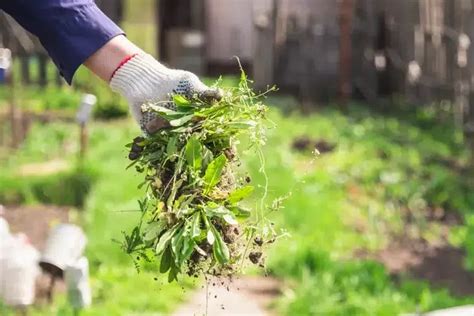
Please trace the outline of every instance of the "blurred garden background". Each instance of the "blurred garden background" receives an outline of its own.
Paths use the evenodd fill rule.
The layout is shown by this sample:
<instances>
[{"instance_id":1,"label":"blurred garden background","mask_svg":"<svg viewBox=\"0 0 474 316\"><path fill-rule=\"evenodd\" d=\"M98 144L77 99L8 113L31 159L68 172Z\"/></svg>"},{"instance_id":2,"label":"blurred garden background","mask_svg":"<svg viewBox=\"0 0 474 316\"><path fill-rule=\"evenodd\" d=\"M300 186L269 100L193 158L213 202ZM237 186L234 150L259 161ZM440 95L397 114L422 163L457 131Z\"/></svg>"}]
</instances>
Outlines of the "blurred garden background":
<instances>
[{"instance_id":1,"label":"blurred garden background","mask_svg":"<svg viewBox=\"0 0 474 316\"><path fill-rule=\"evenodd\" d=\"M472 149L474 101L472 93L474 61L470 40L474 31L474 1L412 0L397 1L353 0L165 1L141 0L97 1L125 30L130 39L168 64L199 73L210 85L222 74L224 87L238 84L239 68L233 56L239 56L257 90L276 83L280 90L266 99L275 128L269 129L265 150L270 199L284 197L284 208L274 215L275 226L290 233L269 248L266 271L250 270L250 274L277 280L270 303L264 306L270 315L398 315L424 312L474 303L474 194ZM144 193L138 188L140 177L128 167L126 144L141 133L129 116L126 102L85 69L80 69L71 87L67 86L34 40L16 26L9 17L0 16L0 47L12 49L13 64L0 87L0 204L12 230L26 232L34 245L40 248L50 227L59 222L71 222L84 227L88 240L86 254L90 263L93 304L80 315L171 315L201 287L203 280L183 279L173 285L145 265L137 272L132 259L121 250L122 231L128 231L138 221L137 200ZM75 315L67 302L65 290L58 285L51 303L40 292L36 303L28 309L28 315ZM98 97L85 131L75 120L84 93ZM257 184L263 185L265 178L259 170L258 156L245 155L244 160ZM0 301L0 315L14 315L14 311Z\"/></svg>"}]
</instances>

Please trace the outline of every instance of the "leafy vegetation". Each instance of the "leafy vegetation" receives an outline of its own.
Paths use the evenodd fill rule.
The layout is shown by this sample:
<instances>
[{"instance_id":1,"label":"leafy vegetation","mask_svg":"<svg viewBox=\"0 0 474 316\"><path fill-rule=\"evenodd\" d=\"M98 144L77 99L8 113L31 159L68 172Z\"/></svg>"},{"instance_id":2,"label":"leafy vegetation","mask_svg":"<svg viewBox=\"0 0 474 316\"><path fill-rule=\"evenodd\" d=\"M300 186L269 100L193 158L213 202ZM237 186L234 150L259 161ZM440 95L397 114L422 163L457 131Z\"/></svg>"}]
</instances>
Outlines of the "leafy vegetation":
<instances>
[{"instance_id":1,"label":"leafy vegetation","mask_svg":"<svg viewBox=\"0 0 474 316\"><path fill-rule=\"evenodd\" d=\"M187 297L187 293L194 285L186 279L181 280L179 284L167 284L166 279L158 276L156 272L143 265L139 274L130 262L130 257L121 251L120 244L113 241L120 238L122 230L129 230L139 219L138 213L133 211L136 207L136 200L140 193L137 187L140 182L138 177L124 170L127 166L126 151L123 145L140 131L131 122L97 123L91 124L89 150L83 163L87 175L90 171L94 179L92 190L85 196L84 211L79 213L72 211L71 218L84 227L88 236L87 254L90 264L94 306L80 315L118 315L138 313L157 312L168 313ZM71 166L71 170L76 170L78 143L78 128L75 124L52 123L34 125L30 136L20 149L3 158L0 168L0 192L7 191L20 184L30 188L32 177L18 177L15 182L4 182L3 178L15 179L14 174L25 164L59 158L67 160ZM63 294L58 294L51 306L38 307L31 311L31 315L75 315L73 310L69 307ZM59 182L64 172L46 176L49 182ZM27 199L26 203L40 203L35 198Z\"/></svg>"},{"instance_id":2,"label":"leafy vegetation","mask_svg":"<svg viewBox=\"0 0 474 316\"><path fill-rule=\"evenodd\" d=\"M277 234L269 224L264 214L272 210L266 208L264 200L256 209L248 210L240 204L255 190L249 185L250 179L239 167L241 163L236 145L239 137L248 139L250 150L264 162L260 147L265 143L265 114L267 109L248 85L248 81L243 71L239 85L231 90L226 90L220 100L207 101L203 96L191 96L187 99L181 95L174 95L174 108L166 107L161 103L144 105L167 123L167 127L147 138L138 137L128 146L131 150L129 156L138 172L144 174L147 195L140 203L141 221L125 239L124 248L129 254L137 253L143 258L157 257L160 261L160 273L168 273L170 282L176 280L179 274L184 273L197 277L201 275L233 275L239 270L247 256L255 264L261 264L262 245L275 239Z\"/></svg>"},{"instance_id":3,"label":"leafy vegetation","mask_svg":"<svg viewBox=\"0 0 474 316\"><path fill-rule=\"evenodd\" d=\"M461 138L448 121L440 121L430 108L406 113L381 114L353 104L347 113L329 108L309 116L281 112L274 108L269 111L270 118L279 127L268 131L265 148L269 200L286 195L285 208L271 215L276 227L286 227L292 237L281 239L270 248L267 263L269 273L285 281L284 295L276 305L279 313L289 315L395 315L407 312L424 311L473 302L472 296L460 297L444 286L414 279L407 272L392 278L391 273L383 264L357 255L360 250L374 255L402 234L414 240L435 241L439 238L441 222L432 220L427 216L433 209L442 210L443 217L455 216L463 219L450 228L449 241L452 247L462 247L468 251L465 260L468 267L474 262L473 231L473 204L467 168L469 157ZM144 193L136 187L143 181L142 175L124 171L127 166L127 150L122 146L140 132L131 121L92 122L90 146L85 165L92 167L95 181L85 200L84 211L77 220L86 228L89 242L86 255L90 258L94 303L83 315L118 315L140 313L170 313L187 295L193 284L185 277L178 283L168 284L165 277L158 275L154 267L143 262L139 274L115 240L121 238L122 230L130 232L142 216L136 209L136 199ZM0 165L0 194L17 185L13 175L22 165L61 157L74 166L77 152L77 126L70 124L52 123L47 125L35 125L26 141L19 150L4 158ZM260 160L252 155L242 156L242 168L249 170L255 197L264 193L265 177L260 171ZM73 315L63 296L58 296L53 306L36 309L31 315ZM315 156L310 149L301 151L294 148L295 138L308 137L313 145L327 143L334 145L332 149ZM268 99L267 104L291 104L289 100L280 97ZM29 186L30 178L21 180ZM242 141L241 149L248 145Z\"/></svg>"},{"instance_id":4,"label":"leafy vegetation","mask_svg":"<svg viewBox=\"0 0 474 316\"><path fill-rule=\"evenodd\" d=\"M464 214L469 218L473 206L468 193L468 178L460 176L457 168L467 165L468 153L450 123L440 122L424 109L414 113L381 115L364 107L352 106L349 113L345 114L333 109L327 109L309 117L297 115L283 116L273 112L278 129L269 135L265 154L270 158L266 166L270 179L269 196L279 196L291 191L284 208L275 219L291 233L292 237L279 242L269 256L269 272L288 281L289 288L279 305L281 312L288 315L395 315L406 312L425 311L474 301L472 297L455 297L448 289L438 288L425 281L413 281L408 273L399 275L396 283L382 264L356 256L360 251L374 254L388 246L400 236L406 236L412 240L437 241L440 222L429 220L431 208L442 208L444 216ZM301 151L294 147L295 141L303 136L313 138L315 143L327 143L335 145L333 149L316 156L309 150ZM251 159L246 161L252 169L254 181L265 181L258 173L258 161ZM461 228L453 227L453 233Z\"/></svg>"},{"instance_id":5,"label":"leafy vegetation","mask_svg":"<svg viewBox=\"0 0 474 316\"><path fill-rule=\"evenodd\" d=\"M97 98L97 103L94 107L93 114L96 119L107 120L121 118L128 116L128 106L125 100L119 95L111 91L108 85L82 68L81 67L75 76L74 87L64 86L57 86L52 80L46 88L42 88L35 86L24 88L17 77L14 93L15 99L17 100L16 105L21 108L30 112L41 113L47 111L52 114L59 114L73 118L80 105L81 97L84 93L94 94ZM11 99L12 88L5 86L0 86L0 109L8 104L4 101ZM18 73L19 64L15 64L14 71ZM54 65L49 65L49 72L54 71Z\"/></svg>"},{"instance_id":6,"label":"leafy vegetation","mask_svg":"<svg viewBox=\"0 0 474 316\"><path fill-rule=\"evenodd\" d=\"M12 204L35 203L52 204L62 206L70 206L82 208L95 180L95 174L91 169L83 168L50 176L24 177L0 177L0 181L5 185L4 189L0 191L0 203L8 205Z\"/></svg>"}]
</instances>

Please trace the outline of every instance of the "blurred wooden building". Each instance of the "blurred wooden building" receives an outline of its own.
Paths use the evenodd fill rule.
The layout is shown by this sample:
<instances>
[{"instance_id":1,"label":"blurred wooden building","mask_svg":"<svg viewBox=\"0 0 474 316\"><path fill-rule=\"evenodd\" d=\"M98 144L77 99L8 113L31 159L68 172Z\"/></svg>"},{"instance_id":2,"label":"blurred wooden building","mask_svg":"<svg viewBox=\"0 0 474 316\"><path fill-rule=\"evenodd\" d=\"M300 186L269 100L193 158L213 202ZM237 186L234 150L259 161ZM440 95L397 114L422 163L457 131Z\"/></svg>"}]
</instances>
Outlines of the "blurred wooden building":
<instances>
[{"instance_id":1,"label":"blurred wooden building","mask_svg":"<svg viewBox=\"0 0 474 316\"><path fill-rule=\"evenodd\" d=\"M159 13L159 50L163 58L174 65L210 74L222 73L229 69L235 72L235 61L231 58L238 55L260 87L275 83L282 89L297 93L304 99L326 101L345 94L371 100L396 94L402 94L420 102L455 97L455 90L464 91L467 78L473 68L470 43L474 30L473 0L419 0L407 1L371 0L160 0L157 9Z\"/></svg>"},{"instance_id":2,"label":"blurred wooden building","mask_svg":"<svg viewBox=\"0 0 474 316\"><path fill-rule=\"evenodd\" d=\"M419 103L445 99L469 102L472 88L474 63L471 39L474 35L474 0L418 0L402 1L380 0L150 0L137 2L121 0L96 0L100 7L114 20L119 23L124 19L124 12L133 8L135 19L140 19L142 10L154 11L154 21L146 21L156 26L156 51L161 59L175 67L188 69L200 74L212 74L237 73L237 64L233 56L238 56L259 87L276 84L283 90L295 93L302 99L316 103L338 98L359 97L370 101L393 95L402 95ZM17 55L32 55L45 56L44 52L35 40L15 24L13 20L3 15L0 19L0 38L3 44L13 49Z\"/></svg>"},{"instance_id":3,"label":"blurred wooden building","mask_svg":"<svg viewBox=\"0 0 474 316\"><path fill-rule=\"evenodd\" d=\"M352 55L352 36L357 36L371 47L375 44L376 30L374 0L349 1L349 12L344 4L348 1L316 0L159 0L157 8L157 22L159 26L158 43L161 58L175 67L185 68L202 73L209 74L236 73L237 63L233 56L238 56L247 71L252 74L257 85L262 88L267 85L276 84L283 90L289 91L311 100L328 100L338 95L341 89L346 89L350 95L352 78L349 69L352 63L361 71L370 68L374 77L371 82L376 80L372 62L367 58L365 48L357 44ZM346 47L344 54L340 54L341 40L341 25L347 20L347 28L345 37ZM364 95L375 95L364 79L356 78ZM351 29L351 21L356 13L365 19L357 29ZM340 78L341 62L347 64L345 71L345 81ZM370 24L370 32L367 32L366 24Z\"/></svg>"}]
</instances>

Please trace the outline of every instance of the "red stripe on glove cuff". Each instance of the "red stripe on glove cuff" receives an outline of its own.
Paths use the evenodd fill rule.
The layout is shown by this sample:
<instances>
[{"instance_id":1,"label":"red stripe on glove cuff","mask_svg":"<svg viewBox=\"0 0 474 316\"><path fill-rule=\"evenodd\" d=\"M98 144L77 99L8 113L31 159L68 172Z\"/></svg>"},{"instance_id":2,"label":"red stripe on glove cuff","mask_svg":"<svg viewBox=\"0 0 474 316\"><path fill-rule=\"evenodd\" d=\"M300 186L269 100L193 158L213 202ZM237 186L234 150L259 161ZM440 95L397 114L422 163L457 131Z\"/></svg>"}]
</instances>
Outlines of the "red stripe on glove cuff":
<instances>
[{"instance_id":1,"label":"red stripe on glove cuff","mask_svg":"<svg viewBox=\"0 0 474 316\"><path fill-rule=\"evenodd\" d=\"M129 61L133 58L139 54L137 53L130 55L125 57L119 64L118 66L114 71L111 76L109 81L112 80L112 79L118 70Z\"/></svg>"}]
</instances>

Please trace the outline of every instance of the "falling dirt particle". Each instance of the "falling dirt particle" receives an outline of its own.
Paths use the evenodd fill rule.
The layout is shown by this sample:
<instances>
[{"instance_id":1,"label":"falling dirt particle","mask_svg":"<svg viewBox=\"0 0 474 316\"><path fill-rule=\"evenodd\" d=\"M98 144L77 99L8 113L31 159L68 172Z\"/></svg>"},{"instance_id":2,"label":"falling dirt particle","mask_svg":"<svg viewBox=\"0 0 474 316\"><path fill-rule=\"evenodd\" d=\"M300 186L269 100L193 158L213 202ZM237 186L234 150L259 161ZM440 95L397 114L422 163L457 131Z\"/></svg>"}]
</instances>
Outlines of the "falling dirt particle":
<instances>
[{"instance_id":1,"label":"falling dirt particle","mask_svg":"<svg viewBox=\"0 0 474 316\"><path fill-rule=\"evenodd\" d=\"M154 281L158 281L158 278L156 277L154 277Z\"/></svg>"},{"instance_id":2,"label":"falling dirt particle","mask_svg":"<svg viewBox=\"0 0 474 316\"><path fill-rule=\"evenodd\" d=\"M216 283L214 283L211 285L215 287L216 285Z\"/></svg>"},{"instance_id":3,"label":"falling dirt particle","mask_svg":"<svg viewBox=\"0 0 474 316\"><path fill-rule=\"evenodd\" d=\"M213 297L217 299L217 295L216 295Z\"/></svg>"},{"instance_id":4,"label":"falling dirt particle","mask_svg":"<svg viewBox=\"0 0 474 316\"><path fill-rule=\"evenodd\" d=\"M254 243L259 246L262 246L263 245L263 241L262 238L258 237L257 237L254 239Z\"/></svg>"},{"instance_id":5,"label":"falling dirt particle","mask_svg":"<svg viewBox=\"0 0 474 316\"><path fill-rule=\"evenodd\" d=\"M250 261L254 264L258 264L262 256L262 252L251 252L249 255L249 257Z\"/></svg>"}]
</instances>

